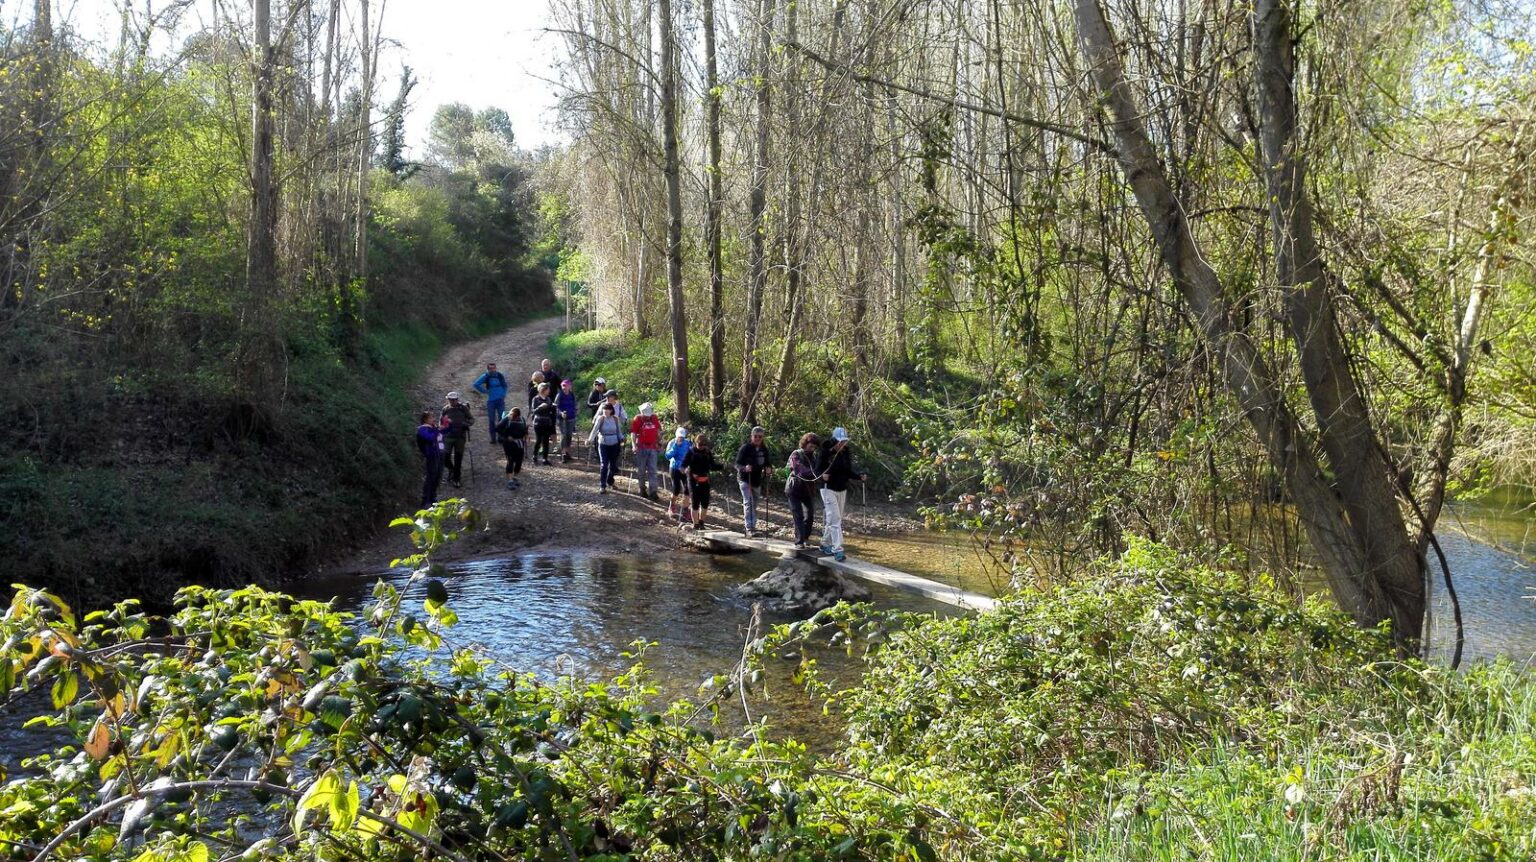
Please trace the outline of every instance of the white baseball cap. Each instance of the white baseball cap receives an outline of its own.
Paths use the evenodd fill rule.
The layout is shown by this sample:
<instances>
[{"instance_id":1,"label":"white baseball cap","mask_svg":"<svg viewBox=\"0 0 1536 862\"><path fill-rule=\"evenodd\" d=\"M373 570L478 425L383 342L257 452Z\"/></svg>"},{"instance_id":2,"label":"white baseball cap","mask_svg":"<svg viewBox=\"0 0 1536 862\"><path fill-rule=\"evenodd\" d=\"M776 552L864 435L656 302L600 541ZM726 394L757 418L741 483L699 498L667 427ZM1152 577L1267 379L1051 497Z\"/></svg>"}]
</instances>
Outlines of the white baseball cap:
<instances>
[{"instance_id":1,"label":"white baseball cap","mask_svg":"<svg viewBox=\"0 0 1536 862\"><path fill-rule=\"evenodd\" d=\"M849 437L847 430L842 427L835 427L832 432L832 438L837 441L847 441Z\"/></svg>"},{"instance_id":2,"label":"white baseball cap","mask_svg":"<svg viewBox=\"0 0 1536 862\"><path fill-rule=\"evenodd\" d=\"M457 391L451 391L447 393L447 399L452 400L460 400L460 393Z\"/></svg>"}]
</instances>

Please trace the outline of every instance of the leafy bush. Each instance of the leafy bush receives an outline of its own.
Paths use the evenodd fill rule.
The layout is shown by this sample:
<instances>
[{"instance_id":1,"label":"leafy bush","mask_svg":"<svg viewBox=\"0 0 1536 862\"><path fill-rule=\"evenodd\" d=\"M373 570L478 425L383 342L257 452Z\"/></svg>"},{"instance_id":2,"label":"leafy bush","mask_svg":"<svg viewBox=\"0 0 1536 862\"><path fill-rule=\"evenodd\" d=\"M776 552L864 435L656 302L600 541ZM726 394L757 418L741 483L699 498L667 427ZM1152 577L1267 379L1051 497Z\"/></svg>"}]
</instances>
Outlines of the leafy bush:
<instances>
[{"instance_id":1,"label":"leafy bush","mask_svg":"<svg viewBox=\"0 0 1536 862\"><path fill-rule=\"evenodd\" d=\"M1465 674L1393 660L1385 633L1360 631L1320 604L1297 609L1266 588L1193 567L1157 546L1134 546L1122 561L1100 564L1087 584L1019 596L987 617L936 619L840 607L750 644L759 662L794 658L812 638L870 647L869 674L833 700L849 721L846 743L819 759L794 742L767 740L760 728L723 740L698 723L717 699L758 691L761 677L750 662L716 678L705 702L658 705L638 648L634 669L609 682L539 682L456 641L451 592L430 554L478 519L457 500L400 520L422 552L398 563L415 571L404 589L378 584L372 609L360 618L258 589L183 589L171 617L147 616L133 601L79 619L54 595L21 587L0 624L0 689L66 737L0 786L0 858L243 859L685 859L1528 859L1536 848L1536 683L1510 665L1480 666Z\"/></svg>"}]
</instances>

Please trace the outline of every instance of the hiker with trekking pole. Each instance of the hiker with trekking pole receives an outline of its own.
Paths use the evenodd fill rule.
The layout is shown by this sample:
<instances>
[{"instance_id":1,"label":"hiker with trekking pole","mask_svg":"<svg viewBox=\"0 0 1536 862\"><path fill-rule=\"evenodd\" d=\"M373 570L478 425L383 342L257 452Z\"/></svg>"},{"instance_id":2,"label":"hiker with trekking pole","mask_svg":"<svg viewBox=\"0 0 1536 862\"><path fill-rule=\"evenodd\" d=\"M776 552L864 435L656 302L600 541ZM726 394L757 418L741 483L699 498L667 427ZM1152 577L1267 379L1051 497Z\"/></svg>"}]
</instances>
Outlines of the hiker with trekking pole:
<instances>
[{"instance_id":1,"label":"hiker with trekking pole","mask_svg":"<svg viewBox=\"0 0 1536 862\"><path fill-rule=\"evenodd\" d=\"M799 439L800 447L790 454L787 464L788 477L786 481L785 492L793 524L795 550L803 550L809 547L810 537L814 526L815 506L819 476L816 465L820 439L815 433L808 432Z\"/></svg>"},{"instance_id":2,"label":"hiker with trekking pole","mask_svg":"<svg viewBox=\"0 0 1536 862\"><path fill-rule=\"evenodd\" d=\"M734 461L737 472L737 483L740 492L744 525L744 535L749 538L755 535L759 502L767 486L766 478L769 471L770 455L764 442L766 431L762 426L756 426L751 429L749 440L740 447Z\"/></svg>"},{"instance_id":3,"label":"hiker with trekking pole","mask_svg":"<svg viewBox=\"0 0 1536 862\"><path fill-rule=\"evenodd\" d=\"M671 499L669 503L668 517L684 521L689 521L689 489L684 463L692 445L687 427L679 427L675 430L673 442L669 443L664 454L667 464L671 490Z\"/></svg>"},{"instance_id":4,"label":"hiker with trekking pole","mask_svg":"<svg viewBox=\"0 0 1536 862\"><path fill-rule=\"evenodd\" d=\"M467 404L462 402L458 391L450 391L446 396L448 402L441 411L446 463L449 481L456 488L461 486L461 469L473 422L473 416ZM471 457L471 470L473 470L473 462Z\"/></svg>"}]
</instances>

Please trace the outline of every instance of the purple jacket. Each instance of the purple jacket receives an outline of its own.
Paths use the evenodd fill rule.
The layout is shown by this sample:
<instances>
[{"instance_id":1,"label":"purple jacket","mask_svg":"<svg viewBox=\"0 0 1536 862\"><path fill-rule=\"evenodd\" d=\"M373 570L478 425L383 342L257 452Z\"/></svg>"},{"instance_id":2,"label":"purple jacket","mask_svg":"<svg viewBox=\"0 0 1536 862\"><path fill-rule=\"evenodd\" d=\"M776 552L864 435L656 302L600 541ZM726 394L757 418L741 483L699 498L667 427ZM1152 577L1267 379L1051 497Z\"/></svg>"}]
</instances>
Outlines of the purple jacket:
<instances>
[{"instance_id":1,"label":"purple jacket","mask_svg":"<svg viewBox=\"0 0 1536 862\"><path fill-rule=\"evenodd\" d=\"M556 409L564 414L563 420L575 420L577 417L577 402L574 393L561 390L559 394L556 398Z\"/></svg>"},{"instance_id":2,"label":"purple jacket","mask_svg":"<svg viewBox=\"0 0 1536 862\"><path fill-rule=\"evenodd\" d=\"M442 457L443 447L442 433L436 426L424 424L418 427L415 439L416 444L421 455L425 458L429 459Z\"/></svg>"}]
</instances>

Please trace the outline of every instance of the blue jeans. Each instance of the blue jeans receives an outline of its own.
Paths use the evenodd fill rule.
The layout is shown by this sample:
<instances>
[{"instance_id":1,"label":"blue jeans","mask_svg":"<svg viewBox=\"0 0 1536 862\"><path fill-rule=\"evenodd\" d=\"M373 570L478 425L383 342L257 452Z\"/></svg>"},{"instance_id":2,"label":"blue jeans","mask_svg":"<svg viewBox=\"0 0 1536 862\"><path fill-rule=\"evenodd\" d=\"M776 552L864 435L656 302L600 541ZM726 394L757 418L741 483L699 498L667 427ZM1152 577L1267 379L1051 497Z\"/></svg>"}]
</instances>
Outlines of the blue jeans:
<instances>
[{"instance_id":1,"label":"blue jeans","mask_svg":"<svg viewBox=\"0 0 1536 862\"><path fill-rule=\"evenodd\" d=\"M740 490L744 514L744 526L746 531L753 531L756 527L756 514L758 498L760 491L748 483L738 480L738 486Z\"/></svg>"},{"instance_id":2,"label":"blue jeans","mask_svg":"<svg viewBox=\"0 0 1536 862\"><path fill-rule=\"evenodd\" d=\"M613 487L620 455L621 443L599 445L600 465L600 487Z\"/></svg>"},{"instance_id":3,"label":"blue jeans","mask_svg":"<svg viewBox=\"0 0 1536 862\"><path fill-rule=\"evenodd\" d=\"M488 419L490 427L489 438L492 443L498 442L496 426L502 417L505 411L505 399L487 400Z\"/></svg>"}]
</instances>

